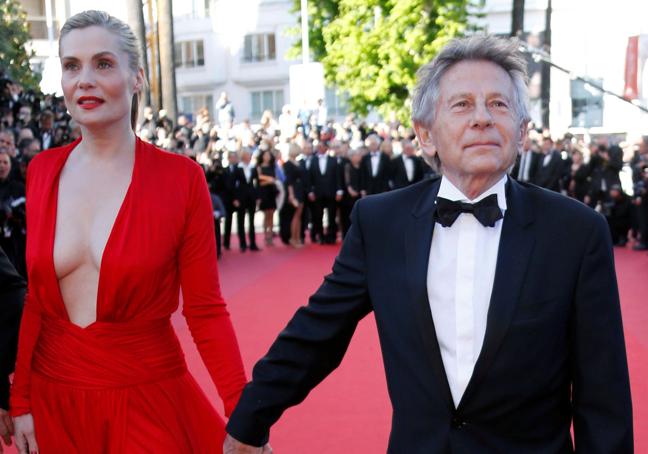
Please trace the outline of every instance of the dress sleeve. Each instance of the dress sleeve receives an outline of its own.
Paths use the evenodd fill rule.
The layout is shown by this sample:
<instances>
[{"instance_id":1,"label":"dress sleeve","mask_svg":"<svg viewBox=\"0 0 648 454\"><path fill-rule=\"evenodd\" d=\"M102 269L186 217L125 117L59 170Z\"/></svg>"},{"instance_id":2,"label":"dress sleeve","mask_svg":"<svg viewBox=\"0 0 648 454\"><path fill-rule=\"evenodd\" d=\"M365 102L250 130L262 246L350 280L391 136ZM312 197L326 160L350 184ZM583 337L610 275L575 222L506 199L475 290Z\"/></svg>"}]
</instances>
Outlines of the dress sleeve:
<instances>
[{"instance_id":1,"label":"dress sleeve","mask_svg":"<svg viewBox=\"0 0 648 454\"><path fill-rule=\"evenodd\" d=\"M246 381L245 374L235 333L220 289L215 244L214 222L210 198L206 182L201 169L196 166L191 172L189 201L185 216L186 222L179 253L179 270L184 303L183 312L196 345L223 402L226 415L229 416L236 405Z\"/></svg>"},{"instance_id":2,"label":"dress sleeve","mask_svg":"<svg viewBox=\"0 0 648 454\"><path fill-rule=\"evenodd\" d=\"M25 301L20 328L17 359L13 383L11 388L10 401L10 412L12 416L19 416L31 412L30 396L31 384L31 371L32 355L41 327L41 312L37 302L30 296L29 289Z\"/></svg>"},{"instance_id":3,"label":"dress sleeve","mask_svg":"<svg viewBox=\"0 0 648 454\"><path fill-rule=\"evenodd\" d=\"M9 405L11 415L15 417L31 412L31 370L33 350L37 342L41 327L41 310L39 301L34 297L35 293L31 289L33 280L29 280L20 326L16 364L14 377L11 389ZM30 215L31 205L35 196L29 192L33 176L38 160L34 159L30 164L27 174L27 230L30 231Z\"/></svg>"}]
</instances>

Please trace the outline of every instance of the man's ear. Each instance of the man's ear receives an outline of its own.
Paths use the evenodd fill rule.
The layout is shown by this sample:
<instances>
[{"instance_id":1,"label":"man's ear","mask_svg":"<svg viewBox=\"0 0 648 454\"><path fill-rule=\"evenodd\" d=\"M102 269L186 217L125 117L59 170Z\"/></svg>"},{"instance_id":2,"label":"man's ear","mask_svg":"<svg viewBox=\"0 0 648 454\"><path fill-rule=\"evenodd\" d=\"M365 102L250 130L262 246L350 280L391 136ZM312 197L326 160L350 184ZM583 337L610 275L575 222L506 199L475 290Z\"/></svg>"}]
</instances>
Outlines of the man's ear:
<instances>
[{"instance_id":1,"label":"man's ear","mask_svg":"<svg viewBox=\"0 0 648 454\"><path fill-rule=\"evenodd\" d=\"M433 139L431 128L420 123L416 122L413 125L420 147L424 153L431 157L435 156L437 152L437 149Z\"/></svg>"},{"instance_id":2,"label":"man's ear","mask_svg":"<svg viewBox=\"0 0 648 454\"><path fill-rule=\"evenodd\" d=\"M525 119L520 122L519 135L517 143L517 148L518 152L519 152L524 149L524 144L527 136L528 128L528 123Z\"/></svg>"}]
</instances>

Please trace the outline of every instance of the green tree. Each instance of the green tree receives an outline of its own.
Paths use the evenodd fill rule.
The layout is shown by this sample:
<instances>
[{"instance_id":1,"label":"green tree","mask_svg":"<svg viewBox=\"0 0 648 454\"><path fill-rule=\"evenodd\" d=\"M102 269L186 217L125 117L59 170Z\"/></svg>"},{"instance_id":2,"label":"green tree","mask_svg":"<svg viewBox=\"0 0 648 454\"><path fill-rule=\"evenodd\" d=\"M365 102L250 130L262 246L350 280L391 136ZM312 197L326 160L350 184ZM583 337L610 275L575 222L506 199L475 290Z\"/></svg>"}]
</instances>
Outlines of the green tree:
<instances>
[{"instance_id":1,"label":"green tree","mask_svg":"<svg viewBox=\"0 0 648 454\"><path fill-rule=\"evenodd\" d=\"M484 2L480 0L330 0L322 2L309 1L309 23L310 45L314 59L323 63L326 82L348 95L349 110L362 115L373 109L386 118L394 117L404 123L409 124L411 92L415 84L415 74L420 66L430 61L449 40L477 28L469 22L479 15L479 8ZM300 39L289 55L294 56L302 50ZM295 0L295 11L299 11L299 0Z\"/></svg>"},{"instance_id":2,"label":"green tree","mask_svg":"<svg viewBox=\"0 0 648 454\"><path fill-rule=\"evenodd\" d=\"M0 0L0 66L8 77L20 84L26 89L32 89L39 92L39 88L40 74L36 74L31 70L29 62L34 53L33 50L28 54L25 45L31 38L25 13L17 0Z\"/></svg>"}]
</instances>

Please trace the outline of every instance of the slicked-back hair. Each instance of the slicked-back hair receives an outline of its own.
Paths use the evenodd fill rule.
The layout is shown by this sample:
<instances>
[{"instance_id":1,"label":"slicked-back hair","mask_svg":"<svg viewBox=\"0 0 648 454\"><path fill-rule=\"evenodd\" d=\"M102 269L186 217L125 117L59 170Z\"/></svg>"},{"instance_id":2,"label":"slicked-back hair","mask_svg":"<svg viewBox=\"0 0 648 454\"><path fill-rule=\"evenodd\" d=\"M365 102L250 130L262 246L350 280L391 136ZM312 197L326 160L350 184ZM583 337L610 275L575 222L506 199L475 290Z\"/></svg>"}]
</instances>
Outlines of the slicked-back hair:
<instances>
[{"instance_id":1,"label":"slicked-back hair","mask_svg":"<svg viewBox=\"0 0 648 454\"><path fill-rule=\"evenodd\" d=\"M511 78L514 86L514 110L520 122L529 122L527 75L526 62L519 48L519 42L515 39L506 39L488 35L479 34L464 38L454 39L429 63L420 68L417 73L417 81L412 102L412 122L429 127L434 121L438 101L440 93L440 82L445 73L454 65L462 61L489 61L503 68Z\"/></svg>"},{"instance_id":2,"label":"slicked-back hair","mask_svg":"<svg viewBox=\"0 0 648 454\"><path fill-rule=\"evenodd\" d=\"M119 44L121 50L127 54L130 70L136 75L142 66L142 56L139 41L129 25L104 11L92 10L87 10L74 15L67 20L61 29L59 40L59 55L61 55L61 43L64 37L72 31L79 29L84 29L93 26L101 27L117 36ZM131 126L135 131L140 101L141 93L134 93L131 105Z\"/></svg>"}]
</instances>

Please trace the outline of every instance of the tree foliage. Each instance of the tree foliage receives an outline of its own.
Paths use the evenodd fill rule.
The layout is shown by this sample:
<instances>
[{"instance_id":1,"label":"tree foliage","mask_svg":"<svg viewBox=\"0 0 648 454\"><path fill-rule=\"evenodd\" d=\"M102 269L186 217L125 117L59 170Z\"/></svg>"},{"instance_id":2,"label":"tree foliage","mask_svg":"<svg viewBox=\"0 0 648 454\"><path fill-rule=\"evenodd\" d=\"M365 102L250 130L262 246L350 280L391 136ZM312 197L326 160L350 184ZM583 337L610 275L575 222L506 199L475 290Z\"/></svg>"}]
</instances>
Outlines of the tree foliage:
<instances>
[{"instance_id":1,"label":"tree foliage","mask_svg":"<svg viewBox=\"0 0 648 454\"><path fill-rule=\"evenodd\" d=\"M323 64L326 82L347 94L350 111L365 115L370 110L376 110L387 119L393 116L404 123L409 123L410 112L409 103L417 69L431 60L449 40L476 28L470 24L471 19L478 16L478 8L484 3L479 0L327 0L323 1L309 1L309 40L313 58ZM301 51L301 40L298 40L290 55L295 56ZM300 0L295 0L295 12L299 11Z\"/></svg>"},{"instance_id":2,"label":"tree foliage","mask_svg":"<svg viewBox=\"0 0 648 454\"><path fill-rule=\"evenodd\" d=\"M34 74L30 67L29 60L33 55L33 50L28 54L25 45L31 39L26 14L17 0L0 0L0 68L5 71L5 75L21 85L26 89L32 89L39 92L39 85L40 75Z\"/></svg>"}]
</instances>

